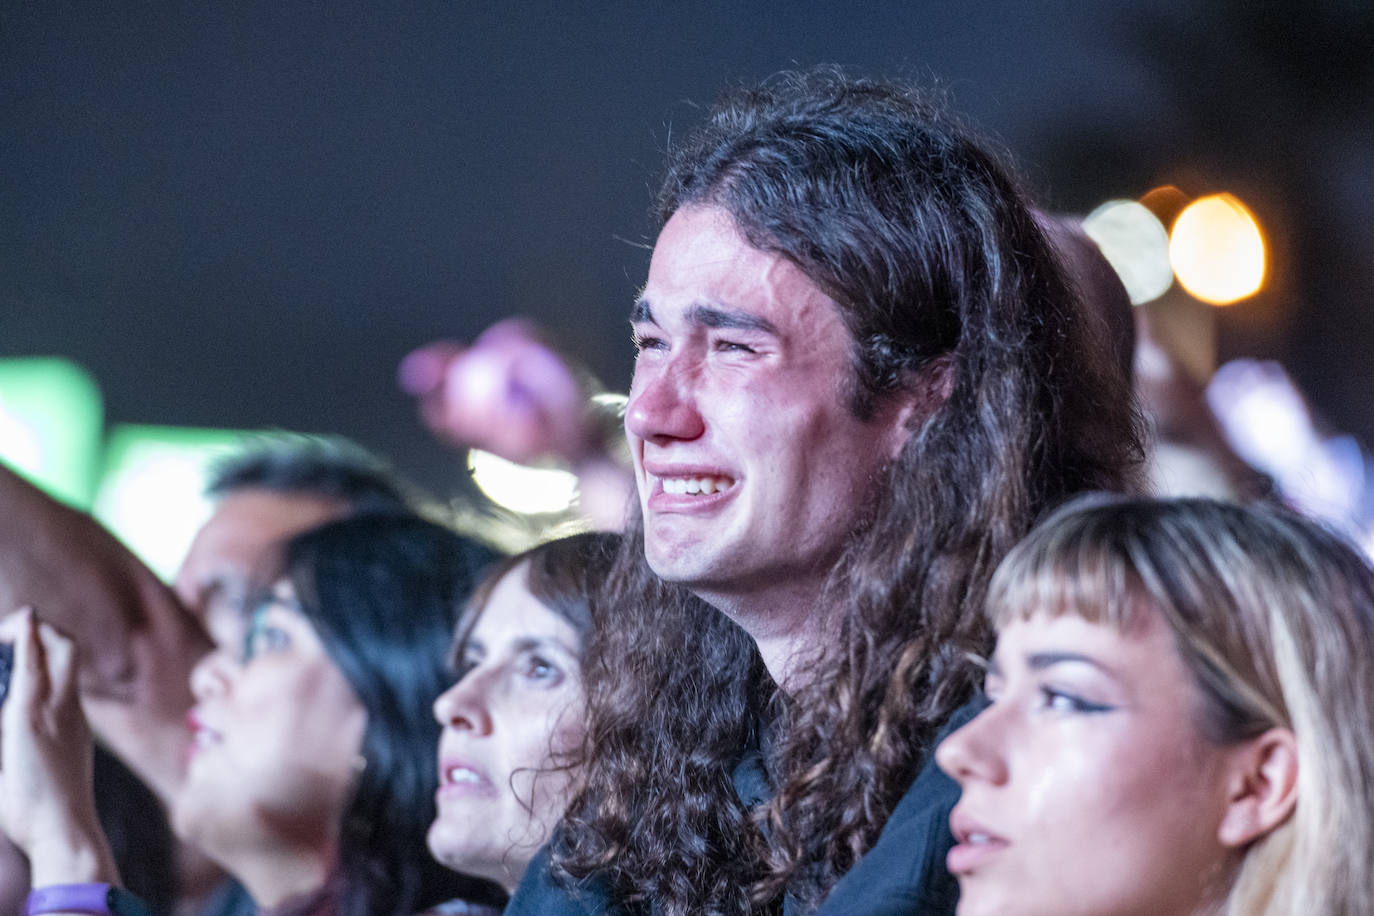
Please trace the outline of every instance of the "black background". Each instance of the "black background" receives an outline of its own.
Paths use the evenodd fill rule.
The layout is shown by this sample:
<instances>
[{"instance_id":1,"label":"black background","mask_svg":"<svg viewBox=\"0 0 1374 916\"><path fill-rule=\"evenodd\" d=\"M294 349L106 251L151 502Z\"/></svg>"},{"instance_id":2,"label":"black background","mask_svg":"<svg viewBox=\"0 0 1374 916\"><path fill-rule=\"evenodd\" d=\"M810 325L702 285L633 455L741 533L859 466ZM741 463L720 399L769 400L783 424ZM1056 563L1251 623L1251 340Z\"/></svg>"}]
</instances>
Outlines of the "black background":
<instances>
[{"instance_id":1,"label":"black background","mask_svg":"<svg viewBox=\"0 0 1374 916\"><path fill-rule=\"evenodd\" d=\"M1011 148L1047 207L1080 211L1169 182L1192 194L1230 189L1255 208L1273 240L1273 283L1258 300L1223 315L1222 349L1283 358L1333 422L1374 439L1367 362L1374 336L1374 14L1367 3L1137 2L630 3L248 3L6 3L0 16L0 355L65 354L86 366L103 386L108 421L344 432L385 453L422 483L449 490L459 472L454 455L430 440L394 383L395 364L408 349L437 337L468 338L508 313L534 315L616 388L628 385L631 356L625 315L647 267L647 209L665 142L692 123L723 85L829 61L867 74L907 76L946 87L962 110Z\"/></svg>"}]
</instances>

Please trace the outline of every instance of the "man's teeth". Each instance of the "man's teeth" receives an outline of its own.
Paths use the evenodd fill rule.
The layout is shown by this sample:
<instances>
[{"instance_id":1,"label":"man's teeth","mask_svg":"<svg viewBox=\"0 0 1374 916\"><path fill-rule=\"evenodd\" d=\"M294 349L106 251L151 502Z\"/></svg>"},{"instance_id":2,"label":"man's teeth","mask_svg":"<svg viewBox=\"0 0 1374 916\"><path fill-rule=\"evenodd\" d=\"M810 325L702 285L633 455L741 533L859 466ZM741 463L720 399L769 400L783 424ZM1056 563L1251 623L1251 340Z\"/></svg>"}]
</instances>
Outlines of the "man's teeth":
<instances>
[{"instance_id":1,"label":"man's teeth","mask_svg":"<svg viewBox=\"0 0 1374 916\"><path fill-rule=\"evenodd\" d=\"M728 489L733 483L732 479L725 477L705 476L707 477L666 477L662 479L662 486L665 493L676 495L708 495Z\"/></svg>"},{"instance_id":2,"label":"man's teeth","mask_svg":"<svg viewBox=\"0 0 1374 916\"><path fill-rule=\"evenodd\" d=\"M990 836L984 833L972 833L968 835L967 842L971 845L982 845L990 842Z\"/></svg>"},{"instance_id":3,"label":"man's teeth","mask_svg":"<svg viewBox=\"0 0 1374 916\"><path fill-rule=\"evenodd\" d=\"M454 767L448 771L447 776L448 781L452 783L477 783L482 780L475 772L463 767Z\"/></svg>"}]
</instances>

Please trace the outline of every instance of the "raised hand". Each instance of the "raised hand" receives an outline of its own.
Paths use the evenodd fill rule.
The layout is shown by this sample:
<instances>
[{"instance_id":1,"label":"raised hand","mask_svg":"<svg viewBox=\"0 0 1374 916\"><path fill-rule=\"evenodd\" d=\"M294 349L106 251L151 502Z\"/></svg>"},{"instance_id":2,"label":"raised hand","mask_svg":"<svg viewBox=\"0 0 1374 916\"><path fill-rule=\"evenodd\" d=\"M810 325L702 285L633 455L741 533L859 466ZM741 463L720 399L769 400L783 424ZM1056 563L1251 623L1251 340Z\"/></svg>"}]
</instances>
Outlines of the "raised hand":
<instances>
[{"instance_id":1,"label":"raised hand","mask_svg":"<svg viewBox=\"0 0 1374 916\"><path fill-rule=\"evenodd\" d=\"M76 645L52 627L40 622L31 608L25 608L0 620L0 640L14 645L14 661L9 692L0 715L0 827L30 858L33 885L97 881L116 882L119 877L96 814L92 784L92 741L77 692Z\"/></svg>"},{"instance_id":2,"label":"raised hand","mask_svg":"<svg viewBox=\"0 0 1374 916\"><path fill-rule=\"evenodd\" d=\"M589 415L590 394L595 393L588 377L541 339L533 324L512 318L486 329L469 347L450 342L433 343L406 356L398 370L401 387L419 399L422 419L436 434L455 444L480 448L517 463L527 464L549 456L576 465L602 447L600 430Z\"/></svg>"}]
</instances>

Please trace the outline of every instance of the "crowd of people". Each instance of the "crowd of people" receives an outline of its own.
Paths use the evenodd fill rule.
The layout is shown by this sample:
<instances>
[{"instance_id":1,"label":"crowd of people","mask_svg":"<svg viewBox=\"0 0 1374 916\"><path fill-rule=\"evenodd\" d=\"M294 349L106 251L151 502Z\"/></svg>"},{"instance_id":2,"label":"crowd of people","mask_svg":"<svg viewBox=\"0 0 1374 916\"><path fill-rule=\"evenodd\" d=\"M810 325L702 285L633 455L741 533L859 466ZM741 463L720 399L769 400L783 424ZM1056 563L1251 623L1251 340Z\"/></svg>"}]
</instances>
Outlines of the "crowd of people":
<instances>
[{"instance_id":1,"label":"crowd of people","mask_svg":"<svg viewBox=\"0 0 1374 916\"><path fill-rule=\"evenodd\" d=\"M659 230L644 288L629 312L638 353L618 444L585 376L527 325L503 324L470 348L437 343L407 358L400 379L438 436L521 460L556 454L582 473L597 527L503 557L471 513L461 531L362 450L333 440L277 437L219 466L209 487L217 505L169 588L97 525L0 468L0 605L20 609L0 622L15 659L0 724L0 826L26 860L29 913L552 914L1374 914L1374 572L1340 535L1268 500L1171 499L1150 492L1145 465L1152 439L1134 393L1132 316L1120 286L1079 231L1036 210L1003 154L918 88L822 69L727 92L696 130L673 144L655 207ZM161 804L112 806L96 771L127 765ZM139 886L150 860L168 887Z\"/></svg>"}]
</instances>

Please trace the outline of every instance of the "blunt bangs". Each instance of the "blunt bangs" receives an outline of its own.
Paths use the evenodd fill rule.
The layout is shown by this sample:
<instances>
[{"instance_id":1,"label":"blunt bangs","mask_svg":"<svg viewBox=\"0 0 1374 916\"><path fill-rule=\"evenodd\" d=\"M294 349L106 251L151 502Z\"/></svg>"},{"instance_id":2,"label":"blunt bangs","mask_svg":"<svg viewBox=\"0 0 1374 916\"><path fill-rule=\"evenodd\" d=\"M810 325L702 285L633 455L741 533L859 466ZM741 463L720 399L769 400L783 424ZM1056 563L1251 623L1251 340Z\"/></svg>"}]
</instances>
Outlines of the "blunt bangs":
<instances>
[{"instance_id":1,"label":"blunt bangs","mask_svg":"<svg viewBox=\"0 0 1374 916\"><path fill-rule=\"evenodd\" d=\"M998 630L1015 621L1042 614L1054 617L1070 613L1092 623L1108 625L1121 632L1129 629L1149 604L1149 595L1123 537L1112 529L1110 517L1081 511L1089 507L1109 504L1113 501L1103 496L1076 500L1050 517L1009 552L991 579L985 613L990 623Z\"/></svg>"}]
</instances>

